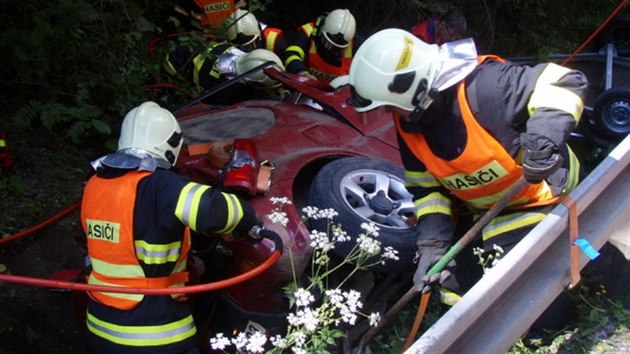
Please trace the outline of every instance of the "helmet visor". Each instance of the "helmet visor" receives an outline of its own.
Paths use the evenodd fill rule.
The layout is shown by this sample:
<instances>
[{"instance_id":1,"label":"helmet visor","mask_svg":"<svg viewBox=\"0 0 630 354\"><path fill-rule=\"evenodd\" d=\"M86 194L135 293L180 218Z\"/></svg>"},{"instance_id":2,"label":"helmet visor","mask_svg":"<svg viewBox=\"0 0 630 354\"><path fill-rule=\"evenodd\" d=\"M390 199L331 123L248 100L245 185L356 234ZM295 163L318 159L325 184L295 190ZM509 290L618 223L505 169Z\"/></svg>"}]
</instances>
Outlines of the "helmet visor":
<instances>
[{"instance_id":1,"label":"helmet visor","mask_svg":"<svg viewBox=\"0 0 630 354\"><path fill-rule=\"evenodd\" d=\"M343 33L331 34L324 31L321 33L323 34L322 43L326 48L328 50L333 50L333 47L338 50L349 47L349 43L344 38Z\"/></svg>"},{"instance_id":2,"label":"helmet visor","mask_svg":"<svg viewBox=\"0 0 630 354\"><path fill-rule=\"evenodd\" d=\"M259 36L255 35L246 35L242 33L238 33L237 37L232 40L231 43L237 46L242 50L246 52L249 52L257 48L258 48L258 40Z\"/></svg>"}]
</instances>

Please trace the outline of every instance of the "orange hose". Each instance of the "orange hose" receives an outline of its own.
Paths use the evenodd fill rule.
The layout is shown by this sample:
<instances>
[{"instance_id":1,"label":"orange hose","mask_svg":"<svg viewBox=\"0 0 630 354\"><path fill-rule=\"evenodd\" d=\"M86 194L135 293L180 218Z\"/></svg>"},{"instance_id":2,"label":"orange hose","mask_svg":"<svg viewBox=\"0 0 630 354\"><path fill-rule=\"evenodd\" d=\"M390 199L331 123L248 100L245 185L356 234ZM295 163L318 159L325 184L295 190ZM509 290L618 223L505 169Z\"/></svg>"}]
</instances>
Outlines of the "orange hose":
<instances>
[{"instance_id":1,"label":"orange hose","mask_svg":"<svg viewBox=\"0 0 630 354\"><path fill-rule=\"evenodd\" d=\"M581 45L566 59L562 62L562 66L566 64L574 58L576 54L582 50L612 19L623 7L626 4L627 0L622 0L619 4L615 9L608 17L605 21L603 21L600 25Z\"/></svg>"},{"instance_id":2,"label":"orange hose","mask_svg":"<svg viewBox=\"0 0 630 354\"><path fill-rule=\"evenodd\" d=\"M73 211L79 207L81 203L78 202L73 205L69 207L55 216L39 224L25 230L16 234L0 239L0 245L8 242L15 239L22 237L39 230L53 222L63 217Z\"/></svg>"},{"instance_id":3,"label":"orange hose","mask_svg":"<svg viewBox=\"0 0 630 354\"><path fill-rule=\"evenodd\" d=\"M95 291L136 294L155 295L185 294L214 291L236 285L252 278L260 274L270 268L280 257L282 253L276 249L267 260L258 266L247 272L224 280L209 283L173 288L127 288L110 286L92 285L84 283L61 281L6 274L0 274L0 281L51 288L69 289L83 291Z\"/></svg>"}]
</instances>

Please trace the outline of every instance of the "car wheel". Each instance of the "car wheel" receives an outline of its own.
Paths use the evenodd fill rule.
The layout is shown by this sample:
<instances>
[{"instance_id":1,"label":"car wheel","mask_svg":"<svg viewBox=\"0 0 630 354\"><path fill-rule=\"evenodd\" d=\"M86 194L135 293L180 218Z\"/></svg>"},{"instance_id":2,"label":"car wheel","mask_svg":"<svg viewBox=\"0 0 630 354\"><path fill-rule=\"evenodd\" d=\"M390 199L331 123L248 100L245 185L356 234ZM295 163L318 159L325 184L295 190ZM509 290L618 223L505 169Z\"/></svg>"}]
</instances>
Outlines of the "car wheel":
<instances>
[{"instance_id":1,"label":"car wheel","mask_svg":"<svg viewBox=\"0 0 630 354\"><path fill-rule=\"evenodd\" d=\"M614 45L618 55L622 56L626 56L630 55L630 14L624 13L614 18L594 40L595 44L598 46L598 50L607 44L610 43Z\"/></svg>"},{"instance_id":2,"label":"car wheel","mask_svg":"<svg viewBox=\"0 0 630 354\"><path fill-rule=\"evenodd\" d=\"M336 160L325 165L317 174L309 190L308 205L320 208L331 208L338 212L338 218L333 221L339 223L353 241L336 243L333 253L344 258L354 246L356 237L364 231L360 224L372 222L379 227L378 239L384 247L390 246L398 251L399 261L387 260L384 265L378 264L371 269L387 273L410 271L414 269L413 259L416 251L416 229L411 220L415 209L410 194L404 186L402 169L388 162L372 158L356 157L349 157ZM310 226L320 231L326 231L326 220L313 220Z\"/></svg>"},{"instance_id":3,"label":"car wheel","mask_svg":"<svg viewBox=\"0 0 630 354\"><path fill-rule=\"evenodd\" d=\"M630 133L630 88L614 88L606 91L599 95L594 106L591 126L604 137L617 142L624 138Z\"/></svg>"}]
</instances>

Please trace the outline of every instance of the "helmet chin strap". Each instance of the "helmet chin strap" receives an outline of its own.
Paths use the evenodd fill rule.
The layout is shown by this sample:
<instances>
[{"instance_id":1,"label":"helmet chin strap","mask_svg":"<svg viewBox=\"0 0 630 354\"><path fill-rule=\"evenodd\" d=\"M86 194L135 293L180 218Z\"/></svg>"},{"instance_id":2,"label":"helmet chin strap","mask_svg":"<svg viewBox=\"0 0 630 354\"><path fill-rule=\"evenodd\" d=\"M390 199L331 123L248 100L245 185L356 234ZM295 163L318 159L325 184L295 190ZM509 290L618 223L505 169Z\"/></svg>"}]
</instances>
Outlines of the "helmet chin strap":
<instances>
[{"instance_id":1,"label":"helmet chin strap","mask_svg":"<svg viewBox=\"0 0 630 354\"><path fill-rule=\"evenodd\" d=\"M418 122L424 113L437 97L439 93L437 89L434 88L428 89L428 85L427 81L423 78L418 85L414 98L412 102L415 107L413 111L409 114L409 120L414 123Z\"/></svg>"}]
</instances>

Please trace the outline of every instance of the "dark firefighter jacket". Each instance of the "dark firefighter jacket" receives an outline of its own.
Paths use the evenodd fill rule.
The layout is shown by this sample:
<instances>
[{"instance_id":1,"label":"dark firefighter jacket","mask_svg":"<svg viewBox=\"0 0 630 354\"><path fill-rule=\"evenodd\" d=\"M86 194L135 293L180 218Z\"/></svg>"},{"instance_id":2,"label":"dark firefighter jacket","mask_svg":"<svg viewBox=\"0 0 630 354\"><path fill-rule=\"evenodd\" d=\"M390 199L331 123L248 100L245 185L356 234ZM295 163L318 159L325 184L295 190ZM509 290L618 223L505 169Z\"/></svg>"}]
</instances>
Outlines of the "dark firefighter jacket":
<instances>
[{"instance_id":1,"label":"dark firefighter jacket","mask_svg":"<svg viewBox=\"0 0 630 354\"><path fill-rule=\"evenodd\" d=\"M569 192L577 184L579 163L566 144L570 132L576 127L588 84L582 72L562 68L554 64L542 64L532 67L514 65L493 60L486 60L467 76L462 86L456 85L443 91L416 123L407 123L402 120L397 124L404 134L421 137L430 151L424 159L435 159L444 166L455 165L465 151L473 157L475 149L483 150L489 145L478 139L472 140L467 126L462 117L462 108L458 98L458 88L462 89L473 117L489 139L495 140L511 159L518 161L520 146L517 139L523 131L549 138L560 149L565 165L546 180L553 196ZM450 241L452 235L451 220L453 196L445 186L446 179L435 177L444 171L432 171L426 167L436 165L435 161L423 161L408 144L414 140L398 134L398 138L407 181L407 187L414 196L419 226L419 240ZM502 232L512 231L539 222L545 215L527 215L520 212L490 224L484 231L484 239L500 236ZM461 188L469 188L478 194L474 197L483 198L483 190L474 188L479 176L470 173L459 181L473 181ZM493 227L500 222L502 227Z\"/></svg>"},{"instance_id":2,"label":"dark firefighter jacket","mask_svg":"<svg viewBox=\"0 0 630 354\"><path fill-rule=\"evenodd\" d=\"M82 204L81 219L88 243L88 252L93 269L89 279L91 284L149 288L181 286L187 280L185 268L190 242L189 236L190 230L204 234L210 232L244 234L257 222L253 209L233 195L217 191L208 186L195 183L168 170L158 169L154 173L108 168L100 170L86 184ZM196 345L196 330L189 306L176 295L147 296L132 294L93 292L89 301L87 314L88 344L95 353L178 353Z\"/></svg>"},{"instance_id":3,"label":"dark firefighter jacket","mask_svg":"<svg viewBox=\"0 0 630 354\"><path fill-rule=\"evenodd\" d=\"M209 90L222 83L232 79L217 71L218 59L221 55L236 46L221 42L212 42L206 47L194 52L185 46L181 46L177 47L168 53L164 63L164 67L169 74L193 83L197 86L199 91ZM219 105L231 105L246 100L255 98L257 93L254 87L243 82L238 82L231 85L213 95L206 98L203 103Z\"/></svg>"}]
</instances>

